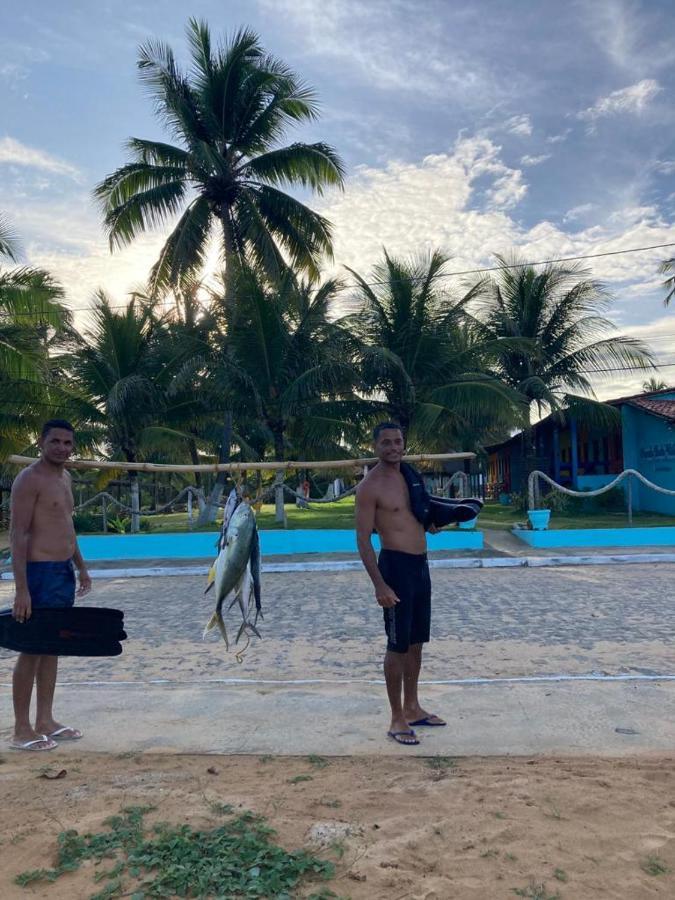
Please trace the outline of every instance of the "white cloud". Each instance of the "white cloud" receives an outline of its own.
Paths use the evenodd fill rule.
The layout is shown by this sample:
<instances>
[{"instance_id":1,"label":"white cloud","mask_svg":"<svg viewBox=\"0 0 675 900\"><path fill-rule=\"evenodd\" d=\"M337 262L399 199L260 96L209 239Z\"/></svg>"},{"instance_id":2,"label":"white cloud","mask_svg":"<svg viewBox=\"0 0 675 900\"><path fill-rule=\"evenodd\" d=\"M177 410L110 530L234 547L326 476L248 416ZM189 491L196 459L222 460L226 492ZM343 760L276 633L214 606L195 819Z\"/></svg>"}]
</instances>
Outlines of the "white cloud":
<instances>
[{"instance_id":1,"label":"white cloud","mask_svg":"<svg viewBox=\"0 0 675 900\"><path fill-rule=\"evenodd\" d=\"M572 130L568 128L561 133L553 135L551 135L546 138L546 142L551 144L555 144L560 143L565 141L569 135Z\"/></svg>"},{"instance_id":2,"label":"white cloud","mask_svg":"<svg viewBox=\"0 0 675 900\"><path fill-rule=\"evenodd\" d=\"M594 203L585 203L572 208L566 212L563 218L564 222L574 221L584 216L595 208Z\"/></svg>"},{"instance_id":3,"label":"white cloud","mask_svg":"<svg viewBox=\"0 0 675 900\"><path fill-rule=\"evenodd\" d=\"M658 82L652 79L644 79L639 82L630 86L613 92L607 96L598 100L594 105L577 113L577 118L593 123L598 119L626 113L631 114L640 114L650 102L662 89Z\"/></svg>"},{"instance_id":4,"label":"white cloud","mask_svg":"<svg viewBox=\"0 0 675 900\"><path fill-rule=\"evenodd\" d=\"M34 168L54 174L68 176L78 181L81 176L80 171L74 166L37 148L30 147L13 138L7 136L0 139L0 164L9 164L18 166Z\"/></svg>"},{"instance_id":5,"label":"white cloud","mask_svg":"<svg viewBox=\"0 0 675 900\"><path fill-rule=\"evenodd\" d=\"M329 70L335 60L345 79L357 80L382 91L412 93L425 100L461 101L465 103L483 105L510 94L514 85L505 85L486 64L462 42L460 29L453 29L446 18L443 25L433 16L419 15L417 7L406 3L392 5L391 0L337 0L329 4L321 0L257 0L262 12L287 27L297 45L297 35L302 33L301 52L319 58ZM457 12L457 19L463 20L465 13Z\"/></svg>"},{"instance_id":6,"label":"white cloud","mask_svg":"<svg viewBox=\"0 0 675 900\"><path fill-rule=\"evenodd\" d=\"M504 123L504 129L519 136L530 136L532 133L532 123L529 115L517 115L512 117Z\"/></svg>"},{"instance_id":7,"label":"white cloud","mask_svg":"<svg viewBox=\"0 0 675 900\"><path fill-rule=\"evenodd\" d=\"M542 164L542 163L551 158L551 154L542 154L537 156L530 155L526 155L522 156L520 161L522 165L530 167Z\"/></svg>"},{"instance_id":8,"label":"white cloud","mask_svg":"<svg viewBox=\"0 0 675 900\"><path fill-rule=\"evenodd\" d=\"M670 175L675 174L675 160L662 160L656 162L653 167L658 173L665 175Z\"/></svg>"}]
</instances>

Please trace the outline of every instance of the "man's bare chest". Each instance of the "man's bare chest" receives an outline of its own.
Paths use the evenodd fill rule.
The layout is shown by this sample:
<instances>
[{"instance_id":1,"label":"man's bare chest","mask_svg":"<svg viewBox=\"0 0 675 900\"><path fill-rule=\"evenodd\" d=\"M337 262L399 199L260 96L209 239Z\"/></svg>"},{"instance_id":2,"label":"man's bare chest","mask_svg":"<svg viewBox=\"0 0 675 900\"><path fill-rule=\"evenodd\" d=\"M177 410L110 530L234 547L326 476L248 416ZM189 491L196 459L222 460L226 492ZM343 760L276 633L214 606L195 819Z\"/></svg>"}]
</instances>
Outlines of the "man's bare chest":
<instances>
[{"instance_id":1,"label":"man's bare chest","mask_svg":"<svg viewBox=\"0 0 675 900\"><path fill-rule=\"evenodd\" d=\"M60 518L71 515L73 510L73 500L71 488L69 482L62 482L48 483L41 487L39 492L35 510L38 515L51 518Z\"/></svg>"}]
</instances>

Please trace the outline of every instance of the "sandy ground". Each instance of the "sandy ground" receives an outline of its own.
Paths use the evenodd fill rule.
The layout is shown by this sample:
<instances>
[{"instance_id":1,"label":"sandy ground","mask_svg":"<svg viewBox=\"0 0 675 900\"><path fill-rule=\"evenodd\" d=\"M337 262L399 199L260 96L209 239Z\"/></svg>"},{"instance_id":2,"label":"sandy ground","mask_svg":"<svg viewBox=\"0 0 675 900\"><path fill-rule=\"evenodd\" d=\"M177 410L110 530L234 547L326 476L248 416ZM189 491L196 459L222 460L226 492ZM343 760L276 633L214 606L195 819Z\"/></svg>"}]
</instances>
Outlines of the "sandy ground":
<instances>
[{"instance_id":1,"label":"sandy ground","mask_svg":"<svg viewBox=\"0 0 675 900\"><path fill-rule=\"evenodd\" d=\"M106 817L131 804L157 805L148 819L213 828L221 819L209 806L216 801L263 814L277 830L279 842L288 849L307 846L310 828L318 823L349 824L351 833L336 850L324 849L318 855L336 862L336 877L326 884L305 883L295 896L304 897L328 887L339 897L365 900L417 898L427 900L497 900L510 897L644 900L675 895L675 758L603 759L458 759L450 768L435 770L427 760L329 759L322 769L305 758L128 755L108 756L64 754L50 760L54 771L66 767L66 777L51 781L40 778L42 759L6 756L0 770L3 806L0 834L0 894L4 899L37 897L65 900L89 897L100 889L91 863L51 884L16 887L12 878L20 871L54 863L57 832L67 829L101 831ZM310 775L312 780L291 783L297 775ZM654 864L669 871L649 875Z\"/></svg>"},{"instance_id":2,"label":"sandy ground","mask_svg":"<svg viewBox=\"0 0 675 900\"><path fill-rule=\"evenodd\" d=\"M201 826L217 824L208 804L219 801L266 815L288 849L306 845L311 826L331 821L352 826L341 858L324 849L323 857L336 859L337 877L326 886L342 899L497 900L521 896L532 900L675 897L675 758L669 750L611 759L609 744L598 755L507 757L502 745L494 756L446 758L373 755L333 758L322 769L305 757L159 754L150 742L148 752L97 753L84 741L43 756L0 750L0 897L87 898L101 889L90 866L47 885L13 886L15 873L53 863L57 834L64 829L101 830L105 819L125 806L153 803L157 820ZM672 632L672 581L675 565L624 568L491 571L439 571L434 574L434 638L426 654L423 678L434 679L595 673L664 675L675 672ZM192 578L116 579L97 583L89 603L124 608L129 638L121 659L63 660L59 678L74 685L60 690L63 701L80 685L95 697L96 679L142 693L154 678L170 682L165 688L146 689L149 704L161 689L178 694L210 680L228 678L326 678L337 698L349 678L381 678L382 627L365 577L359 573L265 576L263 641L254 643L240 666L217 640L201 642L201 632L213 604L202 596L203 580ZM631 724L628 689L607 686L605 699L610 726ZM386 705L381 687L370 686L378 717L373 723L368 753L378 754ZM446 740L431 734L423 752L453 753L450 728ZM8 701L12 654L0 653L0 684ZM39 778L44 765L68 771L62 780ZM9 736L10 712L3 699L2 737ZM10 601L11 585L0 584L0 607ZM306 884L297 896L307 897L321 887ZM649 694L658 719L658 689ZM581 706L577 728L587 726ZM475 728L481 704L472 705ZM335 713L331 728L346 721ZM536 735L536 720L526 726ZM291 781L300 774L312 780Z\"/></svg>"}]
</instances>

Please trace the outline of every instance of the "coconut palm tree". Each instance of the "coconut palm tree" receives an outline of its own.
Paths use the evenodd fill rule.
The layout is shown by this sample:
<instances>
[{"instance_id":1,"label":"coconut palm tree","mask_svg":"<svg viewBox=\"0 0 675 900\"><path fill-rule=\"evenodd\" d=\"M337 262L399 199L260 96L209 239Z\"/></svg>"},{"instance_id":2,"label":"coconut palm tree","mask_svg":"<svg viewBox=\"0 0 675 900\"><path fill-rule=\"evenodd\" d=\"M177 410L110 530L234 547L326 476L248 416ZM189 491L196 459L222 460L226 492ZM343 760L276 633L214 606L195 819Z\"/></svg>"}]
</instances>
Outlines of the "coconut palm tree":
<instances>
[{"instance_id":1,"label":"coconut palm tree","mask_svg":"<svg viewBox=\"0 0 675 900\"><path fill-rule=\"evenodd\" d=\"M46 271L26 266L7 267L7 263L16 263L20 255L19 243L5 218L0 216L0 458L31 445L41 422L63 408L63 391L53 377L54 361L50 353L69 329L70 315L63 303L64 290Z\"/></svg>"},{"instance_id":2,"label":"coconut palm tree","mask_svg":"<svg viewBox=\"0 0 675 900\"><path fill-rule=\"evenodd\" d=\"M161 42L148 42L139 49L138 69L159 114L175 143L132 138L127 143L133 159L100 182L95 192L102 206L112 249L126 245L150 227L171 222L180 213L152 271L152 288L173 284L182 276L202 270L212 234L220 241L227 278L233 277L233 262L246 260L261 267L268 276L279 277L288 258L294 267L315 274L320 257L331 252L331 225L322 217L282 189L293 184L319 192L327 185L343 185L343 166L335 150L325 143L297 143L279 146L286 128L318 117L315 95L284 63L265 53L256 34L248 29L237 31L224 46L213 47L208 25L191 18L187 29L191 66L187 75L179 70L171 47Z\"/></svg>"},{"instance_id":3,"label":"coconut palm tree","mask_svg":"<svg viewBox=\"0 0 675 900\"><path fill-rule=\"evenodd\" d=\"M616 425L617 410L594 399L594 379L615 380L617 371L636 371L653 365L652 355L640 341L617 334L614 324L602 315L612 301L604 285L589 277L589 272L575 265L549 265L538 269L520 262L516 256L510 259L497 256L502 268L497 275L483 279L473 288L474 314L471 318L472 326L481 339L504 348L498 351L494 370L507 384L527 399L526 427L523 432L523 455L531 463L534 456L531 425L533 415L551 411L563 417L565 409L578 420L600 425Z\"/></svg>"},{"instance_id":4,"label":"coconut palm tree","mask_svg":"<svg viewBox=\"0 0 675 900\"><path fill-rule=\"evenodd\" d=\"M80 337L69 361L74 387L82 396L88 398L90 419L98 427L101 441L113 457L135 462L159 451L184 452L190 435L182 429L183 424L193 418L201 407L201 400L193 394L188 398L174 390L174 383L195 350L186 340L171 343L158 339L165 324L150 307L132 299L123 311L115 311L105 293L99 290L94 299L92 327ZM132 504L135 508L133 531L138 529L138 490L137 473L131 472Z\"/></svg>"},{"instance_id":5,"label":"coconut palm tree","mask_svg":"<svg viewBox=\"0 0 675 900\"><path fill-rule=\"evenodd\" d=\"M654 392L664 390L668 387L666 383L662 380L656 378L652 376L642 384L642 387L645 392Z\"/></svg>"},{"instance_id":6,"label":"coconut palm tree","mask_svg":"<svg viewBox=\"0 0 675 900\"><path fill-rule=\"evenodd\" d=\"M668 306L675 295L675 257L674 257L662 262L659 268L659 272L670 276L663 282L663 286L666 290L666 294L664 298L664 305Z\"/></svg>"},{"instance_id":7,"label":"coconut palm tree","mask_svg":"<svg viewBox=\"0 0 675 900\"><path fill-rule=\"evenodd\" d=\"M267 444L275 460L283 460L290 449L301 457L303 453L326 458L333 454L344 455L344 441L359 439L359 422L364 420L364 403L354 394L355 372L355 341L332 313L339 282L329 280L320 285L297 279L289 271L276 283L267 282L250 268L239 273L236 283L236 302L222 301L219 307L222 316L219 355L214 356L202 389L216 395L229 391L234 415L234 437L241 448L249 436L259 450Z\"/></svg>"},{"instance_id":8,"label":"coconut palm tree","mask_svg":"<svg viewBox=\"0 0 675 900\"><path fill-rule=\"evenodd\" d=\"M497 256L502 268L498 275L483 280L473 290L477 311L472 323L483 338L495 341L523 341L522 347L504 343L505 349L499 354L497 367L502 379L528 399L530 412L562 409L573 395L578 403L594 396L593 378L614 379L618 370L634 371L653 365L652 355L640 341L617 334L613 323L600 314L609 307L611 299L605 287L599 282L590 278L587 271L575 265L549 265L538 270L519 261Z\"/></svg>"},{"instance_id":9,"label":"coconut palm tree","mask_svg":"<svg viewBox=\"0 0 675 900\"><path fill-rule=\"evenodd\" d=\"M362 337L361 358L364 390L378 406L379 415L385 414L400 422L410 442L446 449L454 444L474 444L486 428L512 426L518 419L520 397L487 370L491 358L490 341L483 341L464 324L464 308L469 298L453 299L447 292L445 270L448 260L439 250L428 256L407 260L393 258L385 251L383 262L375 267L368 282L351 269L358 290L354 299L357 310L348 321L350 329Z\"/></svg>"}]
</instances>

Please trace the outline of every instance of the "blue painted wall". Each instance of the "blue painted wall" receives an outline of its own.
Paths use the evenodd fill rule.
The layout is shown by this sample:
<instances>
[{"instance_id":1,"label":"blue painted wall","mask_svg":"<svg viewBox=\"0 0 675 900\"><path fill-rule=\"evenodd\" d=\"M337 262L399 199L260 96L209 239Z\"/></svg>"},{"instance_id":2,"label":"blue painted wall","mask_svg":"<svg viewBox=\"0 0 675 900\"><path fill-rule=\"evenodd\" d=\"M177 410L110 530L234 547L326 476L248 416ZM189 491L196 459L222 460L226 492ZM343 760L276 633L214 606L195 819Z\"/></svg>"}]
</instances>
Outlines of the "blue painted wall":
<instances>
[{"instance_id":1,"label":"blue painted wall","mask_svg":"<svg viewBox=\"0 0 675 900\"><path fill-rule=\"evenodd\" d=\"M627 405L622 405L622 420L624 467L636 469L652 482L668 489L675 490L675 429L671 428L666 420ZM633 489L633 509L675 515L675 496L664 496L634 482ZM664 399L675 399L675 392L659 396Z\"/></svg>"}]
</instances>

